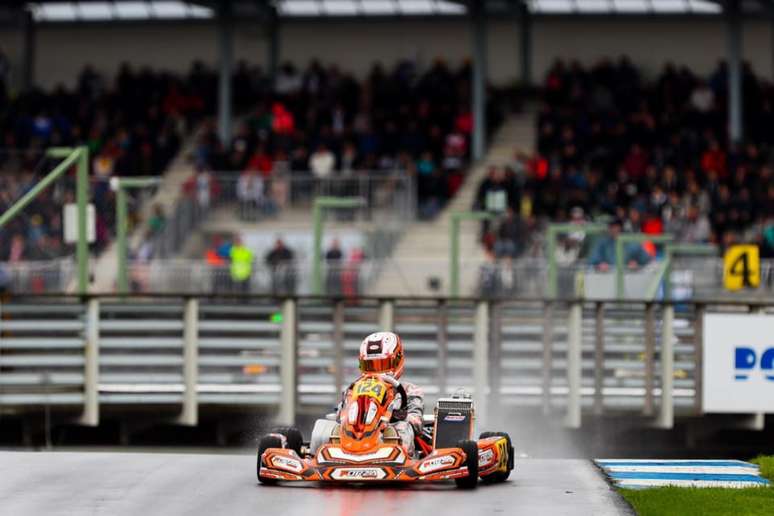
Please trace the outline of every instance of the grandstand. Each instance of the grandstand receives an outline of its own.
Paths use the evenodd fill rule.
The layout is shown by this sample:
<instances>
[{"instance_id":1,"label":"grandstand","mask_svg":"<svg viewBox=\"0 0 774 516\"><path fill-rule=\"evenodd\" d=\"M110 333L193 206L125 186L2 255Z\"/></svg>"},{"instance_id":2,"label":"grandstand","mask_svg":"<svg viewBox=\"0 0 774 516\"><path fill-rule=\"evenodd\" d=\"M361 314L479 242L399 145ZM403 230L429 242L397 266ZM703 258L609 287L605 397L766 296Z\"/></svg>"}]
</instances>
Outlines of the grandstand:
<instances>
[{"instance_id":1,"label":"grandstand","mask_svg":"<svg viewBox=\"0 0 774 516\"><path fill-rule=\"evenodd\" d=\"M507 424L511 409L537 415L540 422L590 432L607 417L627 428L696 429L766 428L764 410L748 411L732 422L714 419L705 409L704 322L708 315L733 313L770 314L774 282L774 105L771 8L766 2L689 0L425 0L125 1L6 2L0 10L0 413L25 421L54 406L63 425L118 420L122 442L131 440L130 413L190 427L212 425L219 441L228 441L250 412L291 424L332 404L354 369L347 361L363 335L376 328L400 330L418 360L407 370L429 386L430 401L450 393L456 385L491 394L479 417ZM87 187L80 195L78 165L87 155ZM65 206L77 207L76 226L67 228Z\"/></svg>"}]
</instances>

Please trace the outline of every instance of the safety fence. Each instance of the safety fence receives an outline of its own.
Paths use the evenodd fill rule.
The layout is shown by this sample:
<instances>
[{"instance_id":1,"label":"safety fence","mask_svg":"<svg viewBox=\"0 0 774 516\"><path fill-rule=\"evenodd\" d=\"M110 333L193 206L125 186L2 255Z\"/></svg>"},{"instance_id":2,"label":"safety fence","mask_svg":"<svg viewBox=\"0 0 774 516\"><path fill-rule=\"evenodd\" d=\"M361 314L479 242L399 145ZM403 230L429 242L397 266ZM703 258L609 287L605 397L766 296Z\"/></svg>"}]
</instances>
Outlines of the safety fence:
<instances>
[{"instance_id":1,"label":"safety fence","mask_svg":"<svg viewBox=\"0 0 774 516\"><path fill-rule=\"evenodd\" d=\"M580 427L583 414L633 413L653 416L662 427L672 427L675 415L701 415L702 319L709 312L774 311L772 304L728 302L672 303L565 300L490 301L478 299L363 298L352 300L306 297L197 297L151 295L128 298L89 296L85 298L13 297L0 304L0 409L7 411L35 410L43 406L83 407L83 423L97 425L102 407L141 409L151 414L159 406L180 406L180 423L196 425L199 413L217 407L261 407L276 411L278 420L293 421L298 411L320 411L334 406L344 385L357 375L357 349L364 335L379 329L396 329L406 342L406 377L425 388L429 401L462 387L473 392L482 421L492 411L524 406L540 407L546 413L564 414L569 427Z\"/></svg>"},{"instance_id":2,"label":"safety fence","mask_svg":"<svg viewBox=\"0 0 774 516\"><path fill-rule=\"evenodd\" d=\"M130 291L137 293L145 292L199 294L213 294L240 293L282 295L305 295L312 292L311 256L297 250L295 260L275 267L267 266L263 256L256 256L252 275L246 283L232 283L228 265L212 265L201 259L178 259L130 260L128 264ZM440 264L435 260L400 260L387 257L351 258L345 255L338 262L326 261L323 267L323 293L335 296L354 297L373 294L383 296L437 297L448 293L448 264ZM503 299L546 296L549 268L544 259L524 258L511 262L483 262L467 259L460 260L459 272L464 295ZM75 274L75 260L63 258L58 260L34 262L0 263L0 288L18 294L62 293L71 285ZM724 290L722 259L715 257L691 257L673 260L669 274L672 299L685 301L720 298L733 295ZM557 267L557 299L571 299L577 296L589 299L611 299L615 297L615 272L600 272L583 263ZM636 270L628 270L623 274L624 299L660 299L664 297L664 279L660 262L655 262ZM761 260L760 287L745 294L759 299L774 296L774 260ZM377 292L371 288L382 274L388 274L396 280L389 284L382 283ZM412 283L408 278L417 278L417 271L426 278L422 284Z\"/></svg>"},{"instance_id":3,"label":"safety fence","mask_svg":"<svg viewBox=\"0 0 774 516\"><path fill-rule=\"evenodd\" d=\"M257 173L211 172L195 175L183 185L183 194L171 209L163 229L149 238L150 250L154 258L166 259L175 256L191 233L197 228L216 210L225 210L236 220L255 222L272 219L284 211L304 210L304 217L308 218L315 199L324 196L354 197L364 201L362 207L337 211L330 217L344 221L353 222L378 220L381 227L396 231L415 218L416 195L413 177L401 171L359 171L349 176L337 176L323 179L313 177L310 172L279 174L266 178Z\"/></svg>"}]
</instances>

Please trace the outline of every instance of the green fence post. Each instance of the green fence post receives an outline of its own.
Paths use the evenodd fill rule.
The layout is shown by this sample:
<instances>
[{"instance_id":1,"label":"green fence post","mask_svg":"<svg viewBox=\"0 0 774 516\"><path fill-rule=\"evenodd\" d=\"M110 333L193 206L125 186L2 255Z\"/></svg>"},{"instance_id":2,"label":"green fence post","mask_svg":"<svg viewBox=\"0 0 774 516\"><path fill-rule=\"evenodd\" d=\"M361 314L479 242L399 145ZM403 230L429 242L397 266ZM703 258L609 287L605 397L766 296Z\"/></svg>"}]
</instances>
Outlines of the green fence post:
<instances>
[{"instance_id":1,"label":"green fence post","mask_svg":"<svg viewBox=\"0 0 774 516\"><path fill-rule=\"evenodd\" d=\"M615 271L616 293L616 298L620 300L624 297L625 288L624 281L624 264L623 241L619 235L615 242Z\"/></svg>"},{"instance_id":2,"label":"green fence post","mask_svg":"<svg viewBox=\"0 0 774 516\"><path fill-rule=\"evenodd\" d=\"M115 193L116 203L116 232L118 268L117 273L117 291L122 294L126 294L129 290L127 264L127 250L128 246L127 241L128 221L126 192L119 180Z\"/></svg>"},{"instance_id":3,"label":"green fence post","mask_svg":"<svg viewBox=\"0 0 774 516\"><path fill-rule=\"evenodd\" d=\"M88 292L88 251L87 230L88 184L88 168L89 164L88 151L86 147L71 148L67 147L55 147L47 149L47 155L53 158L65 158L59 164L0 216L0 228L10 221L47 187L70 169L72 165L77 163L76 188L77 216L77 239L76 254L78 269L78 293L82 295Z\"/></svg>"},{"instance_id":4,"label":"green fence post","mask_svg":"<svg viewBox=\"0 0 774 516\"><path fill-rule=\"evenodd\" d=\"M114 183L116 198L116 236L117 258L117 291L122 294L129 293L128 268L128 206L127 189L148 187L159 183L161 179L154 177L144 177L128 178L114 177Z\"/></svg>"},{"instance_id":5,"label":"green fence post","mask_svg":"<svg viewBox=\"0 0 774 516\"><path fill-rule=\"evenodd\" d=\"M358 197L329 197L325 196L315 198L313 209L313 222L314 232L312 268L312 293L315 295L322 295L323 291L322 278L322 240L324 225L325 213L324 209L335 209L356 208L365 205L365 199Z\"/></svg>"},{"instance_id":6,"label":"green fence post","mask_svg":"<svg viewBox=\"0 0 774 516\"><path fill-rule=\"evenodd\" d=\"M316 200L313 207L313 228L314 232L313 243L312 284L312 292L316 295L322 295L322 235L325 215L321 205Z\"/></svg>"},{"instance_id":7,"label":"green fence post","mask_svg":"<svg viewBox=\"0 0 774 516\"><path fill-rule=\"evenodd\" d=\"M547 282L547 294L549 298L556 299L558 292L558 275L556 255L556 248L559 229L556 225L552 225L549 226L547 233L547 247L546 251L548 259Z\"/></svg>"},{"instance_id":8,"label":"green fence post","mask_svg":"<svg viewBox=\"0 0 774 516\"><path fill-rule=\"evenodd\" d=\"M456 298L459 294L459 235L460 219L457 213L451 215L450 232L450 295Z\"/></svg>"},{"instance_id":9,"label":"green fence post","mask_svg":"<svg viewBox=\"0 0 774 516\"><path fill-rule=\"evenodd\" d=\"M87 222L89 198L89 151L87 146L81 146L76 151L78 155L76 186L77 218L78 230L76 249L76 254L78 273L78 291L80 295L87 294L89 282L88 257L88 227Z\"/></svg>"},{"instance_id":10,"label":"green fence post","mask_svg":"<svg viewBox=\"0 0 774 516\"><path fill-rule=\"evenodd\" d=\"M455 297L459 297L459 240L460 224L462 220L484 220L495 217L493 213L482 211L471 211L467 212L455 212L451 214L450 227L450 296Z\"/></svg>"},{"instance_id":11,"label":"green fence post","mask_svg":"<svg viewBox=\"0 0 774 516\"><path fill-rule=\"evenodd\" d=\"M12 219L38 195L62 174L69 169L78 158L76 152L69 155L60 163L47 175L42 179L0 216L0 229Z\"/></svg>"},{"instance_id":12,"label":"green fence post","mask_svg":"<svg viewBox=\"0 0 774 516\"><path fill-rule=\"evenodd\" d=\"M554 299L558 296L558 268L556 258L556 247L559 234L577 231L581 231L588 235L593 235L601 233L605 231L606 225L602 223L592 222L590 223L577 224L569 223L553 223L549 224L546 235L546 252L548 263L546 287L546 293L547 297Z\"/></svg>"},{"instance_id":13,"label":"green fence post","mask_svg":"<svg viewBox=\"0 0 774 516\"><path fill-rule=\"evenodd\" d=\"M651 241L655 243L668 243L672 241L674 237L670 234L653 235L642 233L626 233L618 236L615 243L616 257L616 294L618 299L623 299L625 293L624 276L625 259L624 255L625 245L632 243L641 244L646 241ZM662 273L666 272L662 269Z\"/></svg>"}]
</instances>

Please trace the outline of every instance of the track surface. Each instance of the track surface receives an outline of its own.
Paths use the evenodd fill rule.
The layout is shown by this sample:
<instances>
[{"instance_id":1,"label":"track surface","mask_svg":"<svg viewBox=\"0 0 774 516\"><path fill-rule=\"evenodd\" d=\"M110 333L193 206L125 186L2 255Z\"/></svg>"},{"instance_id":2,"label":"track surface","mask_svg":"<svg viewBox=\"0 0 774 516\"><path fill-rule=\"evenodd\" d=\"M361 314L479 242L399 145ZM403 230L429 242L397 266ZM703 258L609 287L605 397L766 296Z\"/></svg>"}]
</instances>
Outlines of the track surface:
<instances>
[{"instance_id":1,"label":"track surface","mask_svg":"<svg viewBox=\"0 0 774 516\"><path fill-rule=\"evenodd\" d=\"M520 460L509 482L493 486L480 485L476 491L460 491L448 484L402 486L324 487L310 483L265 487L256 483L254 455L230 455L75 452L0 452L0 515L79 515L83 514L128 515L241 515L386 516L500 514L549 515L609 515L632 514L590 462L581 460Z\"/></svg>"}]
</instances>

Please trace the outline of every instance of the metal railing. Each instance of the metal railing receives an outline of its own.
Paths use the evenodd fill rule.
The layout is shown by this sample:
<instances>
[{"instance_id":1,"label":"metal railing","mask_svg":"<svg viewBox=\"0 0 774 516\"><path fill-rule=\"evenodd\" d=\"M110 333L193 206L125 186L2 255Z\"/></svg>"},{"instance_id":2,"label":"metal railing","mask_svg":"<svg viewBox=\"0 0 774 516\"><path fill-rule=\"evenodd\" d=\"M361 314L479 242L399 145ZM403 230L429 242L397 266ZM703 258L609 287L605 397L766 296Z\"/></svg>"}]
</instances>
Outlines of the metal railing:
<instances>
[{"instance_id":1,"label":"metal railing","mask_svg":"<svg viewBox=\"0 0 774 516\"><path fill-rule=\"evenodd\" d=\"M311 255L295 249L296 259L292 264L273 269L264 263L264 256L256 256L251 277L245 286L232 283L228 265L210 265L203 260L161 259L146 261L133 260L129 264L130 292L173 292L191 294L223 294L232 292L258 294L306 295L312 292ZM369 294L371 286L383 274L388 274L396 280L387 286L381 285L378 295L394 296L433 297L444 295L448 289L444 282L446 268L435 260L397 260L378 257L360 261L343 260L337 264L325 263L323 267L323 293L351 297ZM537 258L523 258L510 262L480 262L476 260L460 260L461 294L498 299L536 298L544 296L550 271L545 261ZM742 296L761 298L774 295L774 260L761 260L761 285L756 289L737 294L724 291L722 259L693 256L673 259L670 274L672 296L674 300L733 299ZM76 265L72 259L64 259L42 262L0 263L0 286L16 294L63 293L73 278ZM557 299L584 297L588 299L612 299L615 295L615 273L599 273L583 262L556 267ZM661 299L663 291L650 292L646 288L661 270L659 265L664 262L656 261L637 271L626 271L624 278L626 299ZM417 270L426 279L422 285L411 283L407 278L417 278ZM425 285L437 279L439 288L432 290ZM599 287L594 290L588 288L591 283Z\"/></svg>"},{"instance_id":2,"label":"metal railing","mask_svg":"<svg viewBox=\"0 0 774 516\"><path fill-rule=\"evenodd\" d=\"M139 297L88 296L84 298L13 297L0 304L0 409L27 410L46 405L82 407L84 423L97 424L101 406L179 406L182 424L196 425L199 412L214 406L265 407L276 410L278 420L291 422L299 410L319 410L334 405L343 386L357 373L356 353L362 336L378 329L396 329L404 338L407 356L406 377L425 388L429 402L460 387L473 391L481 420L497 408L500 412L514 406L537 406L547 413L564 414L568 426L580 427L583 414L631 413L654 417L657 425L671 428L675 416L701 415L702 319L707 312L774 311L774 305L755 302L672 303L564 300L491 301L476 299L363 298L351 300L311 297L273 298L249 296L199 297L151 295Z\"/></svg>"},{"instance_id":3,"label":"metal railing","mask_svg":"<svg viewBox=\"0 0 774 516\"><path fill-rule=\"evenodd\" d=\"M75 277L76 271L76 262L71 258L60 258L42 261L30 261L10 263L0 263L0 292L5 291L35 294L54 292L66 292L69 286Z\"/></svg>"},{"instance_id":4,"label":"metal railing","mask_svg":"<svg viewBox=\"0 0 774 516\"><path fill-rule=\"evenodd\" d=\"M399 231L415 217L416 205L416 193L413 178L405 172L397 171L385 172L356 172L352 177L312 178L309 173L280 175L265 179L258 174L255 179L261 182L261 187L252 187L247 179L240 187L240 174L232 172L211 172L198 178L194 176L183 185L184 194L172 208L163 229L151 237L153 256L162 259L174 257L188 237L207 217L215 209L231 208L235 220L254 222L271 219L283 211L294 210L311 210L315 198L330 195L356 197L365 200L363 207L350 210L341 210L331 216L332 219L351 222L366 221L378 221L381 230Z\"/></svg>"}]
</instances>

